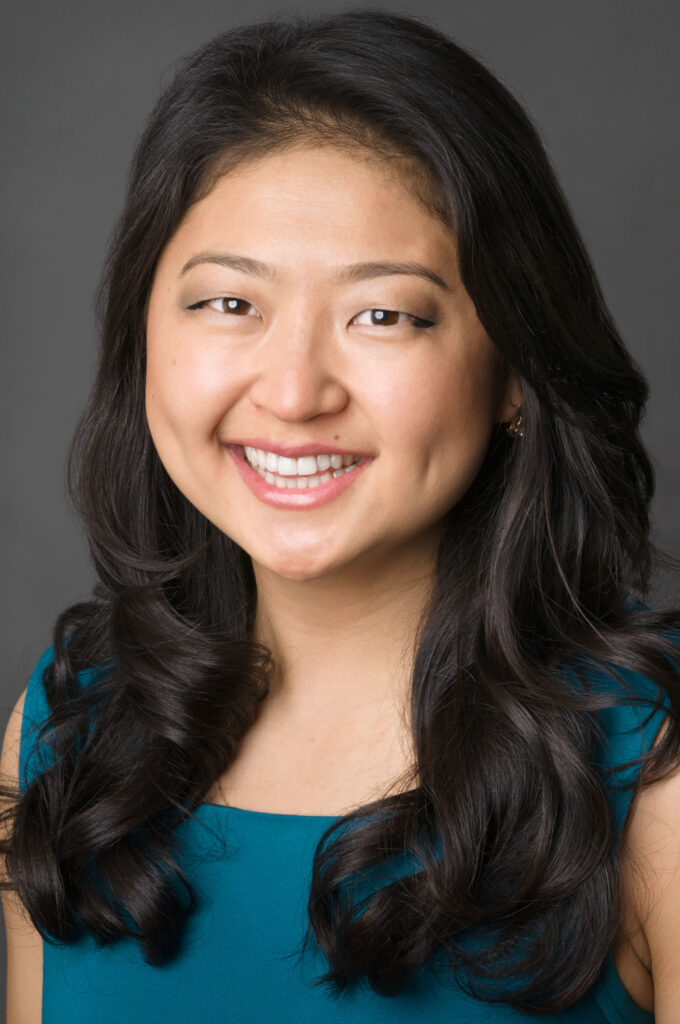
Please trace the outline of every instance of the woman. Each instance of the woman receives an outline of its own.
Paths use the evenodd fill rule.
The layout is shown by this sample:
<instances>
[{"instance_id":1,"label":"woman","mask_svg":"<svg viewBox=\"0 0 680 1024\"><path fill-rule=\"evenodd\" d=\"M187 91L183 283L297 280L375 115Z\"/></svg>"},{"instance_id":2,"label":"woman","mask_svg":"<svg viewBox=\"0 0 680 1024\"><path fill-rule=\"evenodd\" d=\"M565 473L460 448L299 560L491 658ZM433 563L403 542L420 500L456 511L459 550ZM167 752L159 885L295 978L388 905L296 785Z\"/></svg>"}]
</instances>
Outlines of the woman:
<instances>
[{"instance_id":1,"label":"woman","mask_svg":"<svg viewBox=\"0 0 680 1024\"><path fill-rule=\"evenodd\" d=\"M537 134L517 102L476 60L424 22L373 10L352 10L323 19L278 19L229 31L188 59L160 100L139 145L103 291L102 361L71 452L72 483L100 579L92 600L64 611L8 727L3 751L9 1023L77 1020L506 1021L538 1013L554 1021L671 1021L680 1013L675 951L680 940L680 843L672 829L680 809L677 614L644 607L652 561L648 517L653 475L637 431L647 387L619 339Z\"/></svg>"}]
</instances>

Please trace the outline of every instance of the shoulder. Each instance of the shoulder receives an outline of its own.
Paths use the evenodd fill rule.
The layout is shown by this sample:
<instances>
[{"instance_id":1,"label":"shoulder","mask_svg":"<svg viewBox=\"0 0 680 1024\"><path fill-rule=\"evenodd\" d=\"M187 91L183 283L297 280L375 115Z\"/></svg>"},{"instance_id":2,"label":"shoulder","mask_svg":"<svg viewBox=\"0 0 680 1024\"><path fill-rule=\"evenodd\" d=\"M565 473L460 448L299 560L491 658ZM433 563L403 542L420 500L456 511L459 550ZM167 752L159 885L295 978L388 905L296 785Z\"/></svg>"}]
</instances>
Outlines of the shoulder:
<instances>
[{"instance_id":1,"label":"shoulder","mask_svg":"<svg viewBox=\"0 0 680 1024\"><path fill-rule=\"evenodd\" d=\"M27 754L32 734L41 725L48 715L49 711L42 684L44 670L53 661L53 651L50 646L43 654L34 668L27 685L20 695L10 713L5 729L0 756L0 781L3 787L2 798L2 840L6 840L10 834L12 817L11 809L27 787ZM4 861L3 863L3 881L6 881Z\"/></svg>"},{"instance_id":2,"label":"shoulder","mask_svg":"<svg viewBox=\"0 0 680 1024\"><path fill-rule=\"evenodd\" d=\"M17 796L21 798L37 774L51 765L52 754L48 736L41 743L43 727L50 719L50 707L45 686L46 672L54 661L54 649L51 645L44 652L33 669L27 685L13 707L5 730L0 757L0 781L3 787L0 821L0 838L5 845L11 838ZM0 861L0 876L3 884L2 897L7 945L7 976L6 1019L13 1024L40 1024L42 1008L43 941L18 894L10 885L4 852ZM83 684L100 674L96 671L80 673L79 680Z\"/></svg>"},{"instance_id":3,"label":"shoulder","mask_svg":"<svg viewBox=\"0 0 680 1024\"><path fill-rule=\"evenodd\" d=\"M11 711L5 729L0 758L0 770L2 784L14 790L25 788L25 760L26 750L32 731L44 721L49 712L42 683L44 671L53 660L53 648L49 647L45 650L35 666L27 684ZM12 802L5 793L3 811Z\"/></svg>"},{"instance_id":4,"label":"shoulder","mask_svg":"<svg viewBox=\"0 0 680 1024\"><path fill-rule=\"evenodd\" d=\"M629 918L635 921L639 935L640 956L652 977L654 992L654 1006L657 1024L680 1020L680 973L678 969L678 950L680 946L680 767L675 767L665 778L640 788L629 813L621 850L622 898L628 909Z\"/></svg>"},{"instance_id":5,"label":"shoulder","mask_svg":"<svg viewBox=\"0 0 680 1024\"><path fill-rule=\"evenodd\" d=\"M18 780L21 790L25 789L33 776L45 765L41 761L37 742L40 730L49 718L50 711L44 686L44 673L54 661L54 649L50 645L40 657L31 674L26 688L21 696L21 716L14 726L17 731Z\"/></svg>"},{"instance_id":6,"label":"shoulder","mask_svg":"<svg viewBox=\"0 0 680 1024\"><path fill-rule=\"evenodd\" d=\"M3 888L2 901L5 925L7 952L7 1020L19 1024L38 1024L41 1018L43 944L41 935L32 924L24 907L16 892L8 888ZM5 730L0 759L0 773L3 786L15 789L19 778L20 750L24 710L28 687L21 694L12 710ZM0 826L0 837L4 843L9 837L11 822L9 815L11 801L6 796L2 801L3 816ZM2 882L7 883L8 879L3 858L0 867Z\"/></svg>"},{"instance_id":7,"label":"shoulder","mask_svg":"<svg viewBox=\"0 0 680 1024\"><path fill-rule=\"evenodd\" d=\"M76 671L74 679L78 685L76 690L71 690L69 696L64 696L64 686L59 688L60 698L48 686L47 674L56 659L54 649L51 645L44 652L38 661L31 675L26 688L22 722L20 731L19 782L22 790L26 789L36 777L54 765L54 755L50 726L53 722L52 712L58 710L62 717L68 713L68 705L65 709L59 702L64 700L67 705L74 693L84 694L89 691L91 722L94 722L101 695L100 684L104 684L111 666L96 666ZM50 700L60 706L51 707ZM48 689L51 695L48 699Z\"/></svg>"},{"instance_id":8,"label":"shoulder","mask_svg":"<svg viewBox=\"0 0 680 1024\"><path fill-rule=\"evenodd\" d=\"M633 670L607 665L590 665L586 673L593 692L615 700L597 711L598 736L594 756L597 769L602 773L617 836L616 859L619 873L621 916L614 951L619 976L638 1003L654 1013L657 1024L669 1024L680 1020L680 978L677 952L680 947L680 765L671 768L666 776L654 782L642 783L642 759L660 744L675 715L669 690L680 691L680 658L675 655L677 636L672 635L672 653L668 653L667 687Z\"/></svg>"},{"instance_id":9,"label":"shoulder","mask_svg":"<svg viewBox=\"0 0 680 1024\"><path fill-rule=\"evenodd\" d=\"M19 697L10 714L5 730L0 757L0 772L3 786L17 786L19 774L20 750L24 708L28 687L26 687Z\"/></svg>"},{"instance_id":10,"label":"shoulder","mask_svg":"<svg viewBox=\"0 0 680 1024\"><path fill-rule=\"evenodd\" d=\"M2 769L3 781L9 774L16 783L18 776L19 751L22 729L24 708L28 687L26 687L19 697L11 711L5 730L0 759L0 765Z\"/></svg>"},{"instance_id":11,"label":"shoulder","mask_svg":"<svg viewBox=\"0 0 680 1024\"><path fill-rule=\"evenodd\" d=\"M617 669L613 675L609 668L594 674L608 694L616 697L616 704L598 712L601 730L598 763L603 769L620 837L617 853L621 906L620 928L616 944L620 977L630 982L630 990L644 995L644 1003L653 1007L657 1024L667 1024L680 1020L680 974L678 970L678 950L680 946L680 764L673 760L665 776L642 783L640 758L657 748L676 716L677 696L672 701L671 692L680 690L680 658L673 653L667 656L671 671L664 686L634 671ZM672 635L673 651L678 637Z\"/></svg>"},{"instance_id":12,"label":"shoulder","mask_svg":"<svg viewBox=\"0 0 680 1024\"><path fill-rule=\"evenodd\" d=\"M588 712L594 730L589 762L601 777L609 803L617 839L621 838L640 779L644 759L652 748L668 715L670 704L668 693L653 680L632 669L584 658L562 664L563 678L581 693L597 699L599 705ZM680 679L676 669L679 688Z\"/></svg>"}]
</instances>

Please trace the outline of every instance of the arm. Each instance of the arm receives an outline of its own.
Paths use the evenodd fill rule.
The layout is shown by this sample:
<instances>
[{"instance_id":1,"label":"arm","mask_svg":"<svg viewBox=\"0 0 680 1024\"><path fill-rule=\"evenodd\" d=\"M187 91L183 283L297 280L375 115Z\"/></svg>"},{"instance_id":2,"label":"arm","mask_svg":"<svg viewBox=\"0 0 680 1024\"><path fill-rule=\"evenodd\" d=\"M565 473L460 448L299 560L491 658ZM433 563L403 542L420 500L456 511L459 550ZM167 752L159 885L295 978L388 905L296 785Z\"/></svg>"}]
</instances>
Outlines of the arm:
<instances>
[{"instance_id":1,"label":"arm","mask_svg":"<svg viewBox=\"0 0 680 1024\"><path fill-rule=\"evenodd\" d=\"M7 1024L40 1024L42 1007L42 987L43 959L42 937L32 924L16 893L11 891L2 891L2 898L7 946ZM5 733L0 760L0 773L3 783L15 785L18 779L21 727L26 690L24 691L12 711ZM0 864L0 872L5 880L4 864Z\"/></svg>"},{"instance_id":2,"label":"arm","mask_svg":"<svg viewBox=\"0 0 680 1024\"><path fill-rule=\"evenodd\" d=\"M623 880L624 902L633 908L648 950L654 991L654 1011L657 1024L676 1024L680 1019L680 770L676 769L666 779L643 788L639 794L627 823Z\"/></svg>"}]
</instances>

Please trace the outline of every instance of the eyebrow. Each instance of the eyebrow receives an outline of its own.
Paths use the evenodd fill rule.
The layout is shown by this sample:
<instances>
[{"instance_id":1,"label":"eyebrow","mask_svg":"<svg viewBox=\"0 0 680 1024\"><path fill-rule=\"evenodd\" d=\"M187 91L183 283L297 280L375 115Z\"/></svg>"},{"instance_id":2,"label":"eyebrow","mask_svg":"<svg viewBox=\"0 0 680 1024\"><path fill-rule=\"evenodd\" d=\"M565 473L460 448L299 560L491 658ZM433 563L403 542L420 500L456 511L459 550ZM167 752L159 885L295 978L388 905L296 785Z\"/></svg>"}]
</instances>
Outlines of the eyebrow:
<instances>
[{"instance_id":1,"label":"eyebrow","mask_svg":"<svg viewBox=\"0 0 680 1024\"><path fill-rule=\"evenodd\" d=\"M397 274L418 276L430 281L445 291L452 290L443 278L422 264L411 261L374 261L347 265L338 269L334 280L337 285L357 282L377 277ZM232 253L222 252L202 252L191 257L183 267L180 273L180 277L196 266L207 263L215 264L237 270L270 281L275 280L276 272L273 266L252 258Z\"/></svg>"}]
</instances>

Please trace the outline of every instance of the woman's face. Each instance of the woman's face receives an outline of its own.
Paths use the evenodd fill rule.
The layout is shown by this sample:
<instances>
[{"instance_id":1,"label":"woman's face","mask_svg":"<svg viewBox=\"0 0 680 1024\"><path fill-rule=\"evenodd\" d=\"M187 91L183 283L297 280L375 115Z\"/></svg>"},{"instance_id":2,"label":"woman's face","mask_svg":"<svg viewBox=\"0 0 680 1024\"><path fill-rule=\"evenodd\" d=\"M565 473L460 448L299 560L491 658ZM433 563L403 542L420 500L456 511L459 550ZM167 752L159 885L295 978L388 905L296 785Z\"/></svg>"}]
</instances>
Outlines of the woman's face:
<instances>
[{"instance_id":1,"label":"woman's face","mask_svg":"<svg viewBox=\"0 0 680 1024\"><path fill-rule=\"evenodd\" d=\"M381 561L433 552L444 515L467 490L482 463L494 423L510 418L520 397L516 380L501 377L498 357L458 276L455 237L386 166L331 146L280 150L223 176L206 197L192 207L161 255L151 293L147 326L146 411L152 438L167 472L188 501L250 554L256 566L293 580L313 579L351 567L379 568Z\"/></svg>"}]
</instances>

